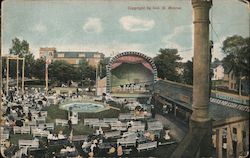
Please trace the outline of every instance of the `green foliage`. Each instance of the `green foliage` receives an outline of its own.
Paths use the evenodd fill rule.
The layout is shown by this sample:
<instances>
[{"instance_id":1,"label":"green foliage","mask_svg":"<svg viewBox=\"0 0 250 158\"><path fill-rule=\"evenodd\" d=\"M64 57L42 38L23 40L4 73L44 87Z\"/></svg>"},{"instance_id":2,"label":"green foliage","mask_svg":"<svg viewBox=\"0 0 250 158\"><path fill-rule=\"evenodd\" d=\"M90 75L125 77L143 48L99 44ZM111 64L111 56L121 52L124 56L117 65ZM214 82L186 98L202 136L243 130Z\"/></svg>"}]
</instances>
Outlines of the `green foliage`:
<instances>
[{"instance_id":1,"label":"green foliage","mask_svg":"<svg viewBox=\"0 0 250 158\"><path fill-rule=\"evenodd\" d=\"M100 65L99 70L100 68L99 72L100 70L100 78L102 78L106 76L106 67L109 63L110 59L110 57L106 57L108 58L104 58L104 59L100 61Z\"/></svg>"},{"instance_id":2,"label":"green foliage","mask_svg":"<svg viewBox=\"0 0 250 158\"><path fill-rule=\"evenodd\" d=\"M155 64L157 68L158 73L158 77L169 80L174 81L179 81L180 79L180 77L178 73L178 69L182 68L181 67L180 63L178 62L182 59L178 53L177 49L160 49L160 51L158 51L162 54L157 55L154 59Z\"/></svg>"},{"instance_id":3,"label":"green foliage","mask_svg":"<svg viewBox=\"0 0 250 158\"><path fill-rule=\"evenodd\" d=\"M60 83L68 83L68 81L77 79L79 78L77 70L74 66L69 64L64 61L55 61L51 63L48 68L49 68L49 79L51 80L58 81Z\"/></svg>"},{"instance_id":4,"label":"green foliage","mask_svg":"<svg viewBox=\"0 0 250 158\"><path fill-rule=\"evenodd\" d=\"M30 53L29 50L29 44L26 40L20 41L20 39L16 38L15 37L12 41L12 47L9 49L10 53L10 54L17 55L20 57L23 57Z\"/></svg>"},{"instance_id":5,"label":"green foliage","mask_svg":"<svg viewBox=\"0 0 250 158\"><path fill-rule=\"evenodd\" d=\"M223 51L227 56L222 60L224 68L228 69L232 69L237 77L239 77L241 73L242 76L248 76L250 71L250 38L244 38L240 36L234 35L236 36L228 37L223 43L222 51L223 49Z\"/></svg>"},{"instance_id":6,"label":"green foliage","mask_svg":"<svg viewBox=\"0 0 250 158\"><path fill-rule=\"evenodd\" d=\"M16 56L25 58L25 77L32 77L32 72L35 61L34 56L29 50L29 43L25 40L21 40L17 38L14 38L12 41L12 46L9 50L11 55L18 55ZM9 67L10 67L10 76L12 77L16 77L16 70L17 68L16 63L17 65L16 61L11 60ZM22 68L22 64L23 63L19 62L19 75L20 77Z\"/></svg>"},{"instance_id":7,"label":"green foliage","mask_svg":"<svg viewBox=\"0 0 250 158\"><path fill-rule=\"evenodd\" d=\"M33 67L33 76L40 80L44 80L45 78L45 67L46 61L45 63L45 58L40 58L36 60Z\"/></svg>"},{"instance_id":8,"label":"green foliage","mask_svg":"<svg viewBox=\"0 0 250 158\"><path fill-rule=\"evenodd\" d=\"M83 61L79 66L78 69L79 75L80 73L79 79L84 80L90 80L88 79L92 80L95 80L96 73L96 69L90 66L87 61Z\"/></svg>"},{"instance_id":9,"label":"green foliage","mask_svg":"<svg viewBox=\"0 0 250 158\"><path fill-rule=\"evenodd\" d=\"M183 64L183 70L184 68L183 75L183 82L186 84L192 85L193 83L193 62L189 60L187 62Z\"/></svg>"}]
</instances>

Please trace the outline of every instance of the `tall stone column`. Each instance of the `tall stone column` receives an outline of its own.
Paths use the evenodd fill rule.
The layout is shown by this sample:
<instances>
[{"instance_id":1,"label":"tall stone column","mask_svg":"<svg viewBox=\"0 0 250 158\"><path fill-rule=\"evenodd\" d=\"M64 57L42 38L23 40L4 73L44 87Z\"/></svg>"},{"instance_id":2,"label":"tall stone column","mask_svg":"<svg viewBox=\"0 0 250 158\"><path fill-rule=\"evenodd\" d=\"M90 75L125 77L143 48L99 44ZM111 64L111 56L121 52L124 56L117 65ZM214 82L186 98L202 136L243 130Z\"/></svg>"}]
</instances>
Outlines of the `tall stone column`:
<instances>
[{"instance_id":1,"label":"tall stone column","mask_svg":"<svg viewBox=\"0 0 250 158\"><path fill-rule=\"evenodd\" d=\"M1 50L0 52L0 125L2 125L2 80L3 82L2 77L2 59Z\"/></svg>"},{"instance_id":2,"label":"tall stone column","mask_svg":"<svg viewBox=\"0 0 250 158\"><path fill-rule=\"evenodd\" d=\"M209 40L209 8L210 10L212 4L212 0L192 0L193 10L194 22L193 20L194 26L194 62L193 67L194 71L193 92L193 107L192 105L193 113L191 119L194 121L201 122L205 122L209 121L208 113L209 93L209 66L210 58L209 47L210 49Z\"/></svg>"},{"instance_id":3,"label":"tall stone column","mask_svg":"<svg viewBox=\"0 0 250 158\"><path fill-rule=\"evenodd\" d=\"M233 144L232 139L233 128L229 125L227 128L227 156L228 158L233 157L233 145L232 142Z\"/></svg>"},{"instance_id":4,"label":"tall stone column","mask_svg":"<svg viewBox=\"0 0 250 158\"><path fill-rule=\"evenodd\" d=\"M242 123L239 123L237 130L237 157L239 157L239 156L243 150L243 127Z\"/></svg>"},{"instance_id":5,"label":"tall stone column","mask_svg":"<svg viewBox=\"0 0 250 158\"><path fill-rule=\"evenodd\" d=\"M209 11L212 5L212 0L192 0L193 12L194 40L193 45L194 49L193 80L193 103L192 108L193 112L191 116L190 123L190 130L197 129L201 130L206 131L206 135L204 136L202 141L200 145L200 157L207 157L211 156L212 142L212 129L211 120L209 117L208 104L209 106L209 83L210 51L209 28L210 21L209 20Z\"/></svg>"},{"instance_id":6,"label":"tall stone column","mask_svg":"<svg viewBox=\"0 0 250 158\"><path fill-rule=\"evenodd\" d=\"M222 135L223 133L222 128L218 128L220 129L216 129L216 157L218 158L222 158Z\"/></svg>"}]
</instances>

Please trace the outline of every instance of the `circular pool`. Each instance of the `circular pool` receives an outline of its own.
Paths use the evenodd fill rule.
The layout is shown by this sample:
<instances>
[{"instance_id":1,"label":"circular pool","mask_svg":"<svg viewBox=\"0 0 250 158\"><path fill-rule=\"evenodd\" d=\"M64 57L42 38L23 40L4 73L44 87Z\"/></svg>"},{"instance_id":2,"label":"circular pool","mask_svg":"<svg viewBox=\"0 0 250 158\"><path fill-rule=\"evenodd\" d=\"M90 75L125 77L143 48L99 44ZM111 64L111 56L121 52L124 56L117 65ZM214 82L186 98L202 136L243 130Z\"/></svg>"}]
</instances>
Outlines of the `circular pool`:
<instances>
[{"instance_id":1,"label":"circular pool","mask_svg":"<svg viewBox=\"0 0 250 158\"><path fill-rule=\"evenodd\" d=\"M96 103L84 102L72 102L74 103L69 103L62 105L60 105L60 108L66 110L76 112L81 112L90 113L99 112L107 109L107 107L101 104Z\"/></svg>"}]
</instances>

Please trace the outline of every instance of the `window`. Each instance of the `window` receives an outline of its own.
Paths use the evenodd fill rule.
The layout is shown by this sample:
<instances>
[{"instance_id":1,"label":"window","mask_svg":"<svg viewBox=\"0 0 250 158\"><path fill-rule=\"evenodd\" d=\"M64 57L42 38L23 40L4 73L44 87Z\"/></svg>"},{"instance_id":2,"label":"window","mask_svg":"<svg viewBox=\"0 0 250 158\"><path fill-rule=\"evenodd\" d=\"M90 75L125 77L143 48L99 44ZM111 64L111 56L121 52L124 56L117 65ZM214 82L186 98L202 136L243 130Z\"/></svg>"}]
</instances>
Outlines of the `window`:
<instances>
[{"instance_id":1,"label":"window","mask_svg":"<svg viewBox=\"0 0 250 158\"><path fill-rule=\"evenodd\" d=\"M65 54L62 53L58 54L58 57L64 57L64 55Z\"/></svg>"}]
</instances>

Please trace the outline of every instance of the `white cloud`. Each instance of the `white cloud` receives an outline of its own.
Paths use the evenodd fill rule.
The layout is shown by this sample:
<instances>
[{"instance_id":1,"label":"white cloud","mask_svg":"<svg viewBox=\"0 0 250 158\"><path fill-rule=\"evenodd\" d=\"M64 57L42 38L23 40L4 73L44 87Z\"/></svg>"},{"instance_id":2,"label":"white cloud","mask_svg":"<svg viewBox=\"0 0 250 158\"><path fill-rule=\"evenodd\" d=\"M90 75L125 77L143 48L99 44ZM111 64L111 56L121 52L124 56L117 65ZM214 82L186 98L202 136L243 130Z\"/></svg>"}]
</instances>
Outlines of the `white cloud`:
<instances>
[{"instance_id":1,"label":"white cloud","mask_svg":"<svg viewBox=\"0 0 250 158\"><path fill-rule=\"evenodd\" d=\"M177 39L178 38L188 37L192 37L193 40L193 35L192 31L193 33L192 25L180 25L182 26L175 27L173 32L172 33L168 35L163 37L162 40L162 42L172 41Z\"/></svg>"},{"instance_id":2,"label":"white cloud","mask_svg":"<svg viewBox=\"0 0 250 158\"><path fill-rule=\"evenodd\" d=\"M32 29L33 32L43 33L47 31L47 27L43 24L41 23L39 23L35 25L34 26Z\"/></svg>"},{"instance_id":3,"label":"white cloud","mask_svg":"<svg viewBox=\"0 0 250 158\"><path fill-rule=\"evenodd\" d=\"M176 49L178 50L181 57L183 58L182 61L185 62L192 59L193 55L192 43L193 39L193 32L192 25L184 25L176 27L175 27L172 33L163 37L161 42L164 43L165 47L168 48Z\"/></svg>"},{"instance_id":4,"label":"white cloud","mask_svg":"<svg viewBox=\"0 0 250 158\"><path fill-rule=\"evenodd\" d=\"M155 21L153 20L148 20L142 19L132 16L123 16L125 17L121 17L119 21L121 25L122 25L124 29L131 32L142 31L147 31L152 29L155 25Z\"/></svg>"},{"instance_id":5,"label":"white cloud","mask_svg":"<svg viewBox=\"0 0 250 158\"><path fill-rule=\"evenodd\" d=\"M101 20L98 18L88 18L86 23L84 24L83 29L85 32L90 33L101 33L103 30Z\"/></svg>"}]
</instances>

